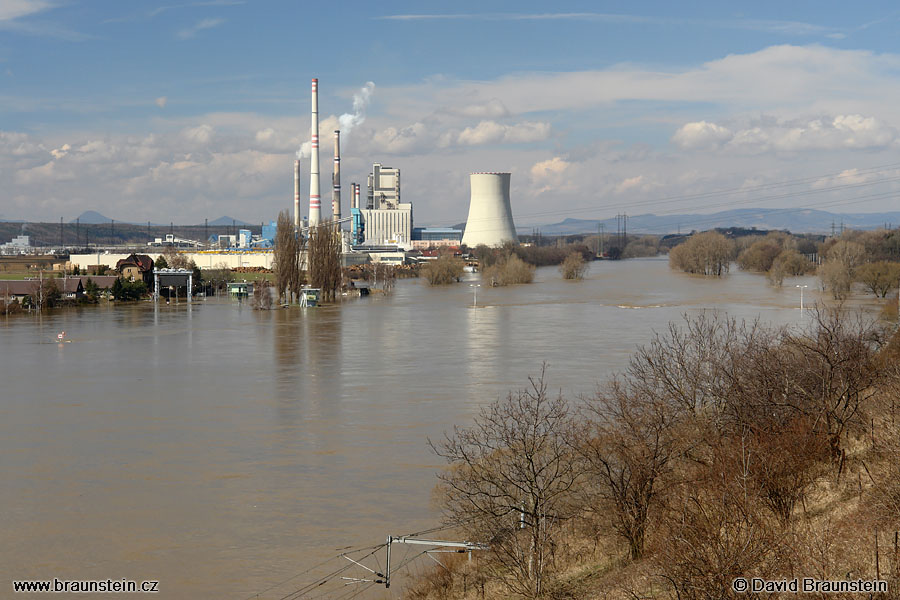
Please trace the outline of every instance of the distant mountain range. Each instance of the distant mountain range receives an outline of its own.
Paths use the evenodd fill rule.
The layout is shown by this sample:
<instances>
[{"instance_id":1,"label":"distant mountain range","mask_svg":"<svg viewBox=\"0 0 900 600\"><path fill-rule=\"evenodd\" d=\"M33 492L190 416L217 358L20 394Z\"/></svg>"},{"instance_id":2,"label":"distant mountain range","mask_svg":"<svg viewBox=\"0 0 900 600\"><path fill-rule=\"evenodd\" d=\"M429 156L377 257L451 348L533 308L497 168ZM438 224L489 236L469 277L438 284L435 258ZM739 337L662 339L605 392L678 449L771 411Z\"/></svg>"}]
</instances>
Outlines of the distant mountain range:
<instances>
[{"instance_id":1,"label":"distant mountain range","mask_svg":"<svg viewBox=\"0 0 900 600\"><path fill-rule=\"evenodd\" d=\"M855 229L874 229L886 226L900 226L900 211L877 213L835 213L811 209L736 209L708 214L692 214L660 215L648 214L627 216L627 230L629 234L650 234L689 233L693 230L701 231L715 228L740 227L767 230L788 230L794 233L831 233L833 227L838 232L841 227ZM607 234L617 232L617 218L598 220L567 218L560 222L542 225L516 227L519 234L529 234L534 229L539 229L542 235L567 235L597 233L600 224Z\"/></svg>"},{"instance_id":2,"label":"distant mountain range","mask_svg":"<svg viewBox=\"0 0 900 600\"><path fill-rule=\"evenodd\" d=\"M71 220L70 223L75 223L77 221L82 224L107 224L112 222L112 219L96 211L89 210L84 212L76 219ZM233 224L239 226L247 226L252 224L227 216L223 216L209 222L208 225L213 226L230 226ZM167 226L170 224L151 223L152 226L157 227ZM141 225L145 223L136 223L116 220L117 223L125 223Z\"/></svg>"}]
</instances>

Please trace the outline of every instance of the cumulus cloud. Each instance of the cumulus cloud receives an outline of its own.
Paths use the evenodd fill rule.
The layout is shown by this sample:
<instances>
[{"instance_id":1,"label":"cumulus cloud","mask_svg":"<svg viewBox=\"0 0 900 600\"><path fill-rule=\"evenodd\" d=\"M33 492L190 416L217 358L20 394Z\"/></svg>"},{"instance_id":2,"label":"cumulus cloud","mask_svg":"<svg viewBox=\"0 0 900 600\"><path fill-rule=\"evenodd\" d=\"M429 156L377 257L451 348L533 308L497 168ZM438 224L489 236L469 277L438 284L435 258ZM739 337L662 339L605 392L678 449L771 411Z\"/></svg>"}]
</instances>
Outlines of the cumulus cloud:
<instances>
[{"instance_id":1,"label":"cumulus cloud","mask_svg":"<svg viewBox=\"0 0 900 600\"><path fill-rule=\"evenodd\" d=\"M196 145L205 145L210 143L216 131L209 124L202 124L198 126L184 129L181 133L184 140Z\"/></svg>"},{"instance_id":2,"label":"cumulus cloud","mask_svg":"<svg viewBox=\"0 0 900 600\"><path fill-rule=\"evenodd\" d=\"M157 98L156 97L155 104L160 108L165 108L166 105L168 100L166 96L161 96Z\"/></svg>"},{"instance_id":3,"label":"cumulus cloud","mask_svg":"<svg viewBox=\"0 0 900 600\"><path fill-rule=\"evenodd\" d=\"M732 130L720 125L704 121L688 123L679 128L671 139L680 148L694 150L723 150L749 153L770 151L793 152L808 150L867 149L889 147L897 141L897 131L874 117L866 117L856 114L801 120L788 120L762 119L748 126Z\"/></svg>"},{"instance_id":4,"label":"cumulus cloud","mask_svg":"<svg viewBox=\"0 0 900 600\"><path fill-rule=\"evenodd\" d=\"M733 138L732 132L727 129L716 124L703 121L684 124L672 137L672 141L679 146L686 149L714 149L718 147L723 143Z\"/></svg>"},{"instance_id":5,"label":"cumulus cloud","mask_svg":"<svg viewBox=\"0 0 900 600\"><path fill-rule=\"evenodd\" d=\"M226 21L222 18L206 18L199 21L192 26L181 30L177 34L177 38L184 40L192 38L196 36L196 34L203 30L214 28L221 25Z\"/></svg>"},{"instance_id":6,"label":"cumulus cloud","mask_svg":"<svg viewBox=\"0 0 900 600\"><path fill-rule=\"evenodd\" d=\"M510 125L502 124L495 121L480 121L475 127L468 127L459 133L455 142L460 145L477 145L503 143L524 143L540 141L549 137L551 128L549 123L537 122L526 122Z\"/></svg>"},{"instance_id":7,"label":"cumulus cloud","mask_svg":"<svg viewBox=\"0 0 900 600\"><path fill-rule=\"evenodd\" d=\"M571 173L573 169L573 164L561 157L553 157L553 158L535 163L529 168L529 174L531 179L532 187L536 189L538 194L551 190L564 191L571 189L574 183Z\"/></svg>"}]
</instances>

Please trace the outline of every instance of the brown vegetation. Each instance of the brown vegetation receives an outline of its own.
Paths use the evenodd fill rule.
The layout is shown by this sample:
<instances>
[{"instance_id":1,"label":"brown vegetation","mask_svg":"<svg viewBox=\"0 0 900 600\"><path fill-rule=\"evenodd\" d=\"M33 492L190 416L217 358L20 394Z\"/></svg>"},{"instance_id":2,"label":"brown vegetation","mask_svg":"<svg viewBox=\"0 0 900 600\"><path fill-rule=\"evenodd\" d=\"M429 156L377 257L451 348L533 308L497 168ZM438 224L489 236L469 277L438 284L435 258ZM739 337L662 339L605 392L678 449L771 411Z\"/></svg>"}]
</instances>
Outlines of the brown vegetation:
<instances>
[{"instance_id":1,"label":"brown vegetation","mask_svg":"<svg viewBox=\"0 0 900 600\"><path fill-rule=\"evenodd\" d=\"M309 282L312 287L320 288L322 292L321 301L334 301L341 284L341 241L339 232L335 231L334 226L329 223L310 229L307 247L307 259Z\"/></svg>"},{"instance_id":2,"label":"brown vegetation","mask_svg":"<svg viewBox=\"0 0 900 600\"><path fill-rule=\"evenodd\" d=\"M492 286L502 286L518 284L531 283L534 277L535 266L524 261L515 254L511 254L501 258L493 264L487 267L482 269L482 280Z\"/></svg>"},{"instance_id":3,"label":"brown vegetation","mask_svg":"<svg viewBox=\"0 0 900 600\"><path fill-rule=\"evenodd\" d=\"M741 597L730 588L735 577L863 579L882 578L900 585L900 562L892 543L900 524L900 390L900 336L889 341L879 327L844 313L816 308L810 330L772 329L705 314L660 334L636 354L627 370L601 387L574 411L564 397L549 394L543 372L529 387L483 409L471 427L457 429L433 449L451 463L441 476L440 497L448 522L457 523L463 537L491 545L473 564L449 563L415 587L416 598L508 597L694 599L712 600Z\"/></svg>"},{"instance_id":4,"label":"brown vegetation","mask_svg":"<svg viewBox=\"0 0 900 600\"><path fill-rule=\"evenodd\" d=\"M684 243L672 249L669 253L670 267L689 273L718 277L728 273L730 263L733 257L734 247L733 243L720 233L710 231L693 235Z\"/></svg>"},{"instance_id":5,"label":"brown vegetation","mask_svg":"<svg viewBox=\"0 0 900 600\"><path fill-rule=\"evenodd\" d=\"M588 267L588 264L581 253L574 252L569 254L560 266L560 271L564 279L575 280L583 279Z\"/></svg>"},{"instance_id":6,"label":"brown vegetation","mask_svg":"<svg viewBox=\"0 0 900 600\"><path fill-rule=\"evenodd\" d=\"M444 254L435 259L424 264L421 269L421 273L431 285L443 285L458 282L464 271L464 264L462 260L453 256L448 254Z\"/></svg>"},{"instance_id":7,"label":"brown vegetation","mask_svg":"<svg viewBox=\"0 0 900 600\"><path fill-rule=\"evenodd\" d=\"M290 214L286 209L279 213L277 221L273 268L276 274L276 289L280 302L289 302L299 298L301 285L300 262L300 243L297 237Z\"/></svg>"}]
</instances>

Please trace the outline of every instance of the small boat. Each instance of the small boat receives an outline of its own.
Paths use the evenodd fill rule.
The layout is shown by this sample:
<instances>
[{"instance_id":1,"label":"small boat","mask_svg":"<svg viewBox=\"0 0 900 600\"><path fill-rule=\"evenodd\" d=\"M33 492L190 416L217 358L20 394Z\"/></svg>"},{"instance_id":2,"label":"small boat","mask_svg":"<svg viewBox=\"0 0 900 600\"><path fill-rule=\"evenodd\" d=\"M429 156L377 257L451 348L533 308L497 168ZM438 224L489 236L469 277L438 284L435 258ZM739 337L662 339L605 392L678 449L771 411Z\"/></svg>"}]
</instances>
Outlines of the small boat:
<instances>
[{"instance_id":1,"label":"small boat","mask_svg":"<svg viewBox=\"0 0 900 600\"><path fill-rule=\"evenodd\" d=\"M61 331L58 335L57 333L57 340L60 342L66 341L65 340L66 335L65 331Z\"/></svg>"}]
</instances>

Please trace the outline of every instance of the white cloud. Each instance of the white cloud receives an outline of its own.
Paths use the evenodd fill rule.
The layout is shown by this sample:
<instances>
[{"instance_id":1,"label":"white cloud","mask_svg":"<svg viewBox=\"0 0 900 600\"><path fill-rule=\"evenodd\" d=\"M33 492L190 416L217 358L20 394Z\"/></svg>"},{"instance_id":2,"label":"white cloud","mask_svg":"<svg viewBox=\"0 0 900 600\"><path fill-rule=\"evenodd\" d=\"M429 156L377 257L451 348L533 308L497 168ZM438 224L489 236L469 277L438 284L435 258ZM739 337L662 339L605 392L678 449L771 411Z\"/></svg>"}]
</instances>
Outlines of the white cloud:
<instances>
[{"instance_id":1,"label":"white cloud","mask_svg":"<svg viewBox=\"0 0 900 600\"><path fill-rule=\"evenodd\" d=\"M222 18L206 18L199 21L192 26L181 30L177 34L177 38L184 40L192 38L200 31L213 28L222 25L226 21Z\"/></svg>"},{"instance_id":2,"label":"white cloud","mask_svg":"<svg viewBox=\"0 0 900 600\"><path fill-rule=\"evenodd\" d=\"M551 128L549 123L535 122L526 122L510 125L502 124L495 121L485 121L479 122L475 127L468 127L459 133L455 141L458 145L473 145L534 142L543 140L549 137Z\"/></svg>"},{"instance_id":3,"label":"white cloud","mask_svg":"<svg viewBox=\"0 0 900 600\"><path fill-rule=\"evenodd\" d=\"M733 135L731 131L714 123L710 123L705 121L686 123L673 136L672 141L682 148L689 149L715 149L728 140L732 139Z\"/></svg>"},{"instance_id":4,"label":"white cloud","mask_svg":"<svg viewBox=\"0 0 900 600\"><path fill-rule=\"evenodd\" d=\"M155 104L160 108L165 108L166 105L168 100L166 96L161 96L157 98L156 97Z\"/></svg>"},{"instance_id":5,"label":"white cloud","mask_svg":"<svg viewBox=\"0 0 900 600\"><path fill-rule=\"evenodd\" d=\"M0 4L0 21L9 21L20 18L39 13L54 7L53 3L43 0L3 0Z\"/></svg>"},{"instance_id":6,"label":"white cloud","mask_svg":"<svg viewBox=\"0 0 900 600\"><path fill-rule=\"evenodd\" d=\"M538 194L554 190L558 192L572 189L575 184L575 177L573 173L573 165L569 162L561 157L553 157L553 158L535 163L531 166L529 170L532 186L536 189Z\"/></svg>"},{"instance_id":7,"label":"white cloud","mask_svg":"<svg viewBox=\"0 0 900 600\"><path fill-rule=\"evenodd\" d=\"M695 150L720 150L751 153L772 151L790 152L817 150L864 149L889 147L898 141L897 130L877 119L856 114L801 120L777 120L770 118L760 119L749 126L732 130L722 126L704 121L687 123L673 135L672 140L680 148Z\"/></svg>"},{"instance_id":8,"label":"white cloud","mask_svg":"<svg viewBox=\"0 0 900 600\"><path fill-rule=\"evenodd\" d=\"M821 35L832 37L845 35L833 28L805 22L737 18L731 19L706 19L614 13L584 12L570 12L518 13L509 12L505 13L418 13L386 15L378 18L385 20L404 21L410 22L435 20L444 21L555 21L572 20L582 22L598 22L619 25L625 24L642 25L653 25L682 28L686 26L757 31L779 34L800 36Z\"/></svg>"},{"instance_id":9,"label":"white cloud","mask_svg":"<svg viewBox=\"0 0 900 600\"><path fill-rule=\"evenodd\" d=\"M185 129L180 133L183 139L195 145L207 145L212 139L215 134L215 131L213 127L207 124L202 124L198 126Z\"/></svg>"}]
</instances>

